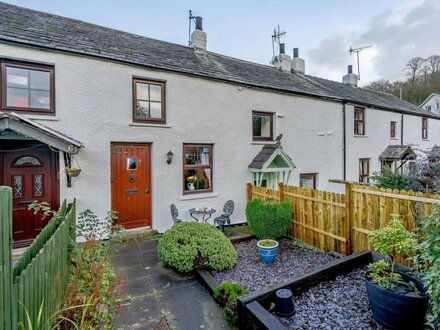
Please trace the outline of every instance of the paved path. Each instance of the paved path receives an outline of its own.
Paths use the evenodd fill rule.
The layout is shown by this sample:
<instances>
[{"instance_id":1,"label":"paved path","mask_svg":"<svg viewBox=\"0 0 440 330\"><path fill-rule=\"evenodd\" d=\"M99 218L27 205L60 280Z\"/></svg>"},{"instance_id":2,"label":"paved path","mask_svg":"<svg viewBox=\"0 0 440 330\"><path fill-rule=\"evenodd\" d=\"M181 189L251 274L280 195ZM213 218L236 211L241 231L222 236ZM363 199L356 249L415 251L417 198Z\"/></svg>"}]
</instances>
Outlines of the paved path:
<instances>
[{"instance_id":1,"label":"paved path","mask_svg":"<svg viewBox=\"0 0 440 330\"><path fill-rule=\"evenodd\" d=\"M117 289L121 296L130 295L132 300L119 308L115 316L115 329L175 329L179 330L206 329L228 329L227 323L223 320L220 309L209 294L197 281L192 275L181 276L163 265L157 258L157 240L124 243L118 248L118 252L113 253L112 259L117 271L123 282Z\"/></svg>"}]
</instances>

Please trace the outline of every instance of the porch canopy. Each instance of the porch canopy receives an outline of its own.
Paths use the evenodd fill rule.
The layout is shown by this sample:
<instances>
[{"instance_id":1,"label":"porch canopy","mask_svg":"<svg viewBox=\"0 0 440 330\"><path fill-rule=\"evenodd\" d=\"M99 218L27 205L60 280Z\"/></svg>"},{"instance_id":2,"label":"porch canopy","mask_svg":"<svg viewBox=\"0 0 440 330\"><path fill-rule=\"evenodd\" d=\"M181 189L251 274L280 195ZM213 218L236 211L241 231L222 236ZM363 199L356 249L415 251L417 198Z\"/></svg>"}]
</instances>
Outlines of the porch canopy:
<instances>
[{"instance_id":1,"label":"porch canopy","mask_svg":"<svg viewBox=\"0 0 440 330\"><path fill-rule=\"evenodd\" d=\"M287 184L289 180L291 173L295 168L295 166L292 160L285 152L282 148L279 139L276 144L270 144L264 145L262 149L253 160L248 167L253 176L254 185L261 186L273 189L278 189L278 184L281 183Z\"/></svg>"},{"instance_id":2,"label":"porch canopy","mask_svg":"<svg viewBox=\"0 0 440 330\"><path fill-rule=\"evenodd\" d=\"M80 149L84 147L82 143L55 130L16 113L10 113L0 112L0 139L9 139L13 138L22 139L31 139L39 141L51 147L59 150L69 155L73 155L78 153Z\"/></svg>"},{"instance_id":3,"label":"porch canopy","mask_svg":"<svg viewBox=\"0 0 440 330\"><path fill-rule=\"evenodd\" d=\"M382 161L391 161L389 162L398 161L414 160L418 157L409 145L389 145L381 154L378 158Z\"/></svg>"}]
</instances>

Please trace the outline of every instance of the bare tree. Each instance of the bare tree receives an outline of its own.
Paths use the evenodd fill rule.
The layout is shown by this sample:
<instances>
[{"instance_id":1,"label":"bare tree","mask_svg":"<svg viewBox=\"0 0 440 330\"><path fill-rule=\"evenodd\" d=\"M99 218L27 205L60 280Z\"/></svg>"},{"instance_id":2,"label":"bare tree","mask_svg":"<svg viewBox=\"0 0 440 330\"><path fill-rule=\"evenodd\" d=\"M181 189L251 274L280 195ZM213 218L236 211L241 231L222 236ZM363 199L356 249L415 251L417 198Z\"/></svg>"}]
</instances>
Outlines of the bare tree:
<instances>
[{"instance_id":1,"label":"bare tree","mask_svg":"<svg viewBox=\"0 0 440 330\"><path fill-rule=\"evenodd\" d=\"M413 87L414 85L417 77L425 61L423 58L419 57L415 57L408 61L406 65L404 70L407 71L407 74L410 78L412 82Z\"/></svg>"},{"instance_id":2,"label":"bare tree","mask_svg":"<svg viewBox=\"0 0 440 330\"><path fill-rule=\"evenodd\" d=\"M390 81L389 80L381 79L382 80L375 81L371 83L367 86L364 88L371 90L383 92L387 93L391 93L393 88L393 87Z\"/></svg>"},{"instance_id":3,"label":"bare tree","mask_svg":"<svg viewBox=\"0 0 440 330\"><path fill-rule=\"evenodd\" d=\"M425 64L428 68L430 73L433 75L440 73L440 56L438 55L431 55L426 59L426 63Z\"/></svg>"}]
</instances>

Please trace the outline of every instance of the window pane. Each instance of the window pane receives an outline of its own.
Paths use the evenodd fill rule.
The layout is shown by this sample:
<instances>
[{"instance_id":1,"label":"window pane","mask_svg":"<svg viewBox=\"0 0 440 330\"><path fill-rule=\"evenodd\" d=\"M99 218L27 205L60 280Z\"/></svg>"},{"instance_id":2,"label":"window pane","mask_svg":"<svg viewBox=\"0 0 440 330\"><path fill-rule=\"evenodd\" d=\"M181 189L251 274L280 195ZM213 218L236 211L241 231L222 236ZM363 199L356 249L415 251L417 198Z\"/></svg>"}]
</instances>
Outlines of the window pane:
<instances>
[{"instance_id":1,"label":"window pane","mask_svg":"<svg viewBox=\"0 0 440 330\"><path fill-rule=\"evenodd\" d=\"M315 189L314 184L314 177L312 176L301 176L300 179L300 187L311 189Z\"/></svg>"},{"instance_id":2,"label":"window pane","mask_svg":"<svg viewBox=\"0 0 440 330\"><path fill-rule=\"evenodd\" d=\"M23 188L22 185L23 184L22 180L22 176L15 176L13 177L14 181L14 197L22 197Z\"/></svg>"},{"instance_id":3,"label":"window pane","mask_svg":"<svg viewBox=\"0 0 440 330\"><path fill-rule=\"evenodd\" d=\"M131 157L127 158L127 169L129 170L133 170L137 169L137 161L136 157Z\"/></svg>"},{"instance_id":4,"label":"window pane","mask_svg":"<svg viewBox=\"0 0 440 330\"><path fill-rule=\"evenodd\" d=\"M162 98L161 93L162 87L158 85L150 85L150 100L153 101L162 101Z\"/></svg>"},{"instance_id":5,"label":"window pane","mask_svg":"<svg viewBox=\"0 0 440 330\"><path fill-rule=\"evenodd\" d=\"M136 83L136 96L139 101L139 99L144 100L149 100L149 93L148 89L149 85L148 84L140 83Z\"/></svg>"},{"instance_id":6,"label":"window pane","mask_svg":"<svg viewBox=\"0 0 440 330\"><path fill-rule=\"evenodd\" d=\"M10 87L28 88L28 70L24 69L9 67L7 67L7 86Z\"/></svg>"},{"instance_id":7,"label":"window pane","mask_svg":"<svg viewBox=\"0 0 440 330\"><path fill-rule=\"evenodd\" d=\"M184 170L184 191L202 190L206 190L211 189L211 169L193 169L189 170Z\"/></svg>"},{"instance_id":8,"label":"window pane","mask_svg":"<svg viewBox=\"0 0 440 330\"><path fill-rule=\"evenodd\" d=\"M266 115L253 115L253 136L258 137L263 137L270 138L271 136L271 132L272 118L270 115L264 116Z\"/></svg>"},{"instance_id":9,"label":"window pane","mask_svg":"<svg viewBox=\"0 0 440 330\"><path fill-rule=\"evenodd\" d=\"M50 89L50 73L46 72L31 70L30 73L30 85L31 89L37 89L47 91L51 90Z\"/></svg>"},{"instance_id":10,"label":"window pane","mask_svg":"<svg viewBox=\"0 0 440 330\"><path fill-rule=\"evenodd\" d=\"M162 118L162 104L157 102L150 102L150 114L151 118Z\"/></svg>"},{"instance_id":11,"label":"window pane","mask_svg":"<svg viewBox=\"0 0 440 330\"><path fill-rule=\"evenodd\" d=\"M137 101L137 109L136 114L137 118L150 118L149 107L149 102L147 101Z\"/></svg>"},{"instance_id":12,"label":"window pane","mask_svg":"<svg viewBox=\"0 0 440 330\"><path fill-rule=\"evenodd\" d=\"M41 174L37 174L39 175L34 175L34 196L42 196L43 194L43 179Z\"/></svg>"},{"instance_id":13,"label":"window pane","mask_svg":"<svg viewBox=\"0 0 440 330\"><path fill-rule=\"evenodd\" d=\"M209 165L210 163L210 148L208 147L196 147L186 146L185 149L185 165Z\"/></svg>"},{"instance_id":14,"label":"window pane","mask_svg":"<svg viewBox=\"0 0 440 330\"><path fill-rule=\"evenodd\" d=\"M7 90L7 106L22 107L29 107L28 90L26 89L14 88L8 87Z\"/></svg>"},{"instance_id":15,"label":"window pane","mask_svg":"<svg viewBox=\"0 0 440 330\"><path fill-rule=\"evenodd\" d=\"M31 108L50 109L50 95L49 91L43 91L31 90L31 102L30 106Z\"/></svg>"}]
</instances>

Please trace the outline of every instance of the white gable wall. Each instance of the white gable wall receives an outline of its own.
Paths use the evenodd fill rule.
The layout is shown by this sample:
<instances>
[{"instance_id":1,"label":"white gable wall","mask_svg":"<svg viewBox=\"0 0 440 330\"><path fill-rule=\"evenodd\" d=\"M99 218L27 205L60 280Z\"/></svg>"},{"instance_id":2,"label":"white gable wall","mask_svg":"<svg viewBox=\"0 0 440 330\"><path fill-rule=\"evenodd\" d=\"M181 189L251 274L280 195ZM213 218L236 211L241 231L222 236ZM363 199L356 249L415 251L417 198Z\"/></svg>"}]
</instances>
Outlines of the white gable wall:
<instances>
[{"instance_id":1,"label":"white gable wall","mask_svg":"<svg viewBox=\"0 0 440 330\"><path fill-rule=\"evenodd\" d=\"M23 60L55 63L56 101L56 117L46 117L42 123L80 140L86 147L76 156L83 170L80 176L72 179L72 188L66 188L64 172L60 173L61 198L77 199L79 212L89 207L102 218L111 207L110 160L110 142L152 142L152 192L153 228L162 231L172 226L169 206L172 202L177 205L183 219L189 219L188 209L200 206L211 206L218 210L215 215L219 215L225 202L231 198L236 204L232 222L245 222L244 210L246 202L246 183L252 179L247 167L263 145L252 141L252 111L276 112L275 136L283 132L282 145L287 154L291 156L296 167L291 176L291 184L299 184L299 173L318 173L318 189L343 191L342 185L330 184L328 179L343 179L342 103L271 92L249 88L242 89L235 85L107 62L101 60L0 44L0 56L19 58ZM347 105L347 179L358 180L358 158L371 157L377 164L379 155L388 144L401 142L389 140L389 121L395 118L399 121L400 114L367 109L367 138L353 138L353 106ZM214 143L214 193L205 195L182 196L182 143ZM132 125L132 76L166 80L166 108L167 126ZM175 154L171 165L166 164L166 153L170 150ZM431 142L439 144L440 137L438 133ZM400 124L396 135L400 138ZM61 171L64 162L60 157ZM421 122L420 116L414 119Z\"/></svg>"}]
</instances>

